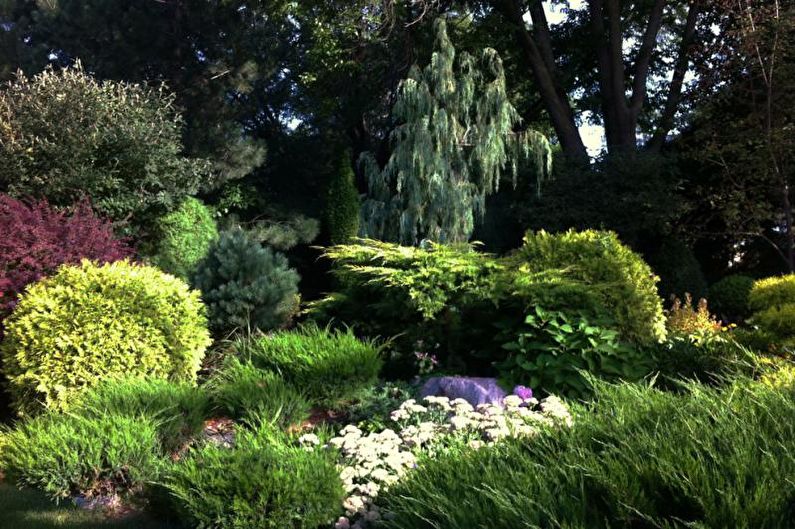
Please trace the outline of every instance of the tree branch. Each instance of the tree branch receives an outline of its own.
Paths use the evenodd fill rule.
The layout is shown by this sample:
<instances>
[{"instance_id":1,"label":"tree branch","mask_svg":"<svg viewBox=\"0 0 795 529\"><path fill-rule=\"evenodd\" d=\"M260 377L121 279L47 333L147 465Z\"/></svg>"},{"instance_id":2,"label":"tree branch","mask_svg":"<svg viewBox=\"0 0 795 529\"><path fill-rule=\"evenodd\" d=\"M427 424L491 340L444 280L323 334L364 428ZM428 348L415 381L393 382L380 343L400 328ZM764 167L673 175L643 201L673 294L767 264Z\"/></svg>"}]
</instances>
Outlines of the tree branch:
<instances>
[{"instance_id":1,"label":"tree branch","mask_svg":"<svg viewBox=\"0 0 795 529\"><path fill-rule=\"evenodd\" d=\"M701 6L701 0L692 0L688 13L670 86L668 96L656 130L648 143L648 150L658 152L663 145L668 133L673 127L675 115L681 98L683 82L688 69L690 48L695 36L696 24Z\"/></svg>"},{"instance_id":2,"label":"tree branch","mask_svg":"<svg viewBox=\"0 0 795 529\"><path fill-rule=\"evenodd\" d=\"M548 23L543 6L542 0L529 0L528 9L531 17L533 28L533 32L543 59L550 72L556 73L557 69L554 58L551 42L551 37Z\"/></svg>"},{"instance_id":3,"label":"tree branch","mask_svg":"<svg viewBox=\"0 0 795 529\"><path fill-rule=\"evenodd\" d=\"M645 32L635 61L634 70L632 96L630 104L630 108L636 118L642 108L646 95L646 87L652 54L655 48L657 36L661 28L664 8L666 4L666 0L655 0Z\"/></svg>"}]
</instances>

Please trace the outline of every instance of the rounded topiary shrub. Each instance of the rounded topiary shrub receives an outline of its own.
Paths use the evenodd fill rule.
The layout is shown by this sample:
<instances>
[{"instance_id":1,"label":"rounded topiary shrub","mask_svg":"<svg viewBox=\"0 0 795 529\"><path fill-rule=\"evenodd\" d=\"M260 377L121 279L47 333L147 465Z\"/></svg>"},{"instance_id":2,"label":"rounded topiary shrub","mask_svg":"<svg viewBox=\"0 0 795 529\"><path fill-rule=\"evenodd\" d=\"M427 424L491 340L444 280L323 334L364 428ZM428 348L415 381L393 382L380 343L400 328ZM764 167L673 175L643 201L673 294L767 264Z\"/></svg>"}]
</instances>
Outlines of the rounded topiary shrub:
<instances>
[{"instance_id":1,"label":"rounded topiary shrub","mask_svg":"<svg viewBox=\"0 0 795 529\"><path fill-rule=\"evenodd\" d=\"M197 291L191 291L184 282L155 268L122 261L100 266L84 260L80 266L64 266L53 276L31 286L21 297L18 305L6 323L6 337L0 349L12 399L19 413L28 413L42 407L65 409L80 390L104 379L126 376L147 376L194 382L205 350L210 341L204 307Z\"/></svg>"},{"instance_id":2,"label":"rounded topiary shrub","mask_svg":"<svg viewBox=\"0 0 795 529\"><path fill-rule=\"evenodd\" d=\"M212 247L207 257L199 263L193 284L202 292L202 298L208 306L212 330L223 333L241 329L257 329L265 331L279 328L287 323L298 308L298 287L299 277L296 271L290 268L286 257L267 248L249 237L243 230L233 229L222 233L219 239Z\"/></svg>"},{"instance_id":3,"label":"rounded topiary shrub","mask_svg":"<svg viewBox=\"0 0 795 529\"><path fill-rule=\"evenodd\" d=\"M709 287L709 293L708 298L710 306L715 312L723 317L730 319L742 319L746 317L750 314L748 303L749 303L749 295L754 283L754 278L740 274L726 276Z\"/></svg>"},{"instance_id":4,"label":"rounded topiary shrub","mask_svg":"<svg viewBox=\"0 0 795 529\"><path fill-rule=\"evenodd\" d=\"M538 295L544 295L544 305L552 309L581 307L556 307L549 298L550 286L571 297L571 293L576 291L576 298L599 311L598 317L612 320L624 339L639 343L661 342L666 336L665 319L661 300L657 292L657 278L647 263L637 254L624 245L613 232L592 230L578 231L571 230L563 233L551 234L544 231L526 233L523 246L512 256L519 272L517 280L520 284L527 278L548 275L556 275L555 284L546 285L544 281L528 283L541 286ZM533 303L533 293L529 290L528 302Z\"/></svg>"},{"instance_id":5,"label":"rounded topiary shrub","mask_svg":"<svg viewBox=\"0 0 795 529\"><path fill-rule=\"evenodd\" d=\"M764 337L774 348L795 346L795 274L766 278L755 281L749 295L748 301L749 307L753 312L751 320L758 328L758 334Z\"/></svg>"},{"instance_id":6,"label":"rounded topiary shrub","mask_svg":"<svg viewBox=\"0 0 795 529\"><path fill-rule=\"evenodd\" d=\"M212 244L218 237L218 230L211 209L199 200L190 196L181 203L178 209L159 218L155 224L155 241L149 251L151 255L151 262L163 270L169 273L186 280L194 273L197 265L207 254Z\"/></svg>"}]
</instances>

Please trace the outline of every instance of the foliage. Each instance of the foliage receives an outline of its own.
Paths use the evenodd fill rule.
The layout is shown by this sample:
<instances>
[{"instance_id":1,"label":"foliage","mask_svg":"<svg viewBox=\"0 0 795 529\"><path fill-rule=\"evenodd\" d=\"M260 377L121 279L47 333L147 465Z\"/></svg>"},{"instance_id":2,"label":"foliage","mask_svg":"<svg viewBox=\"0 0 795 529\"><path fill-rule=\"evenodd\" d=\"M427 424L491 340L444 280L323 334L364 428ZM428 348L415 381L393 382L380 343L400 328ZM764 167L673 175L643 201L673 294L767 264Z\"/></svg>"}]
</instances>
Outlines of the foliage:
<instances>
[{"instance_id":1,"label":"foliage","mask_svg":"<svg viewBox=\"0 0 795 529\"><path fill-rule=\"evenodd\" d=\"M344 409L347 422L367 432L373 432L385 429L389 421L390 414L404 402L414 397L416 392L415 388L403 382L386 382L364 389L357 394L353 402Z\"/></svg>"},{"instance_id":2,"label":"foliage","mask_svg":"<svg viewBox=\"0 0 795 529\"><path fill-rule=\"evenodd\" d=\"M795 363L792 358L786 358L771 356L769 357L764 357L759 361L762 365L762 373L760 378L760 382L774 388L782 388L795 390Z\"/></svg>"},{"instance_id":3,"label":"foliage","mask_svg":"<svg viewBox=\"0 0 795 529\"><path fill-rule=\"evenodd\" d=\"M275 116L284 111L285 99L295 93L286 88L296 82L291 71L285 78L284 66L294 69L298 65L284 62L298 58L293 36L296 28L285 20L288 3L282 0L257 1L241 11L238 4L222 2L210 5L202 0L192 0L180 5L157 2L132 5L124 0L61 0L27 7L28 14L18 19L28 43L18 43L33 59L25 71L39 71L47 61L69 65L78 56L100 79L120 79L143 83L165 82L177 94L175 105L185 110L185 147L191 155L211 159L213 168L211 179L203 183L209 188L246 176L263 163L265 152L263 143L252 138L268 136L280 126L270 122L262 113ZM96 28L107 29L97 33Z\"/></svg>"},{"instance_id":4,"label":"foliage","mask_svg":"<svg viewBox=\"0 0 795 529\"><path fill-rule=\"evenodd\" d=\"M332 245L349 243L350 239L358 235L360 206L359 195L355 182L355 177L350 159L351 153L346 150L341 156L328 184L324 219L329 240Z\"/></svg>"},{"instance_id":5,"label":"foliage","mask_svg":"<svg viewBox=\"0 0 795 529\"><path fill-rule=\"evenodd\" d=\"M692 336L715 334L723 330L721 323L710 313L706 299L700 298L694 308L691 296L688 292L682 301L677 297L673 298L671 309L667 311L666 327L670 333Z\"/></svg>"},{"instance_id":6,"label":"foliage","mask_svg":"<svg viewBox=\"0 0 795 529\"><path fill-rule=\"evenodd\" d=\"M184 382L174 382L158 379L126 378L118 380L114 379L104 381L80 394L76 404L72 407L73 413L90 418L99 418L110 415L149 420L155 426L161 446L165 452L175 452L201 431L209 410L209 397L204 391Z\"/></svg>"},{"instance_id":7,"label":"foliage","mask_svg":"<svg viewBox=\"0 0 795 529\"><path fill-rule=\"evenodd\" d=\"M707 295L707 284L698 261L690 248L680 240L669 237L664 239L661 245L650 259L651 266L660 277L659 294L663 299L668 300L675 296L681 297L688 293L697 299Z\"/></svg>"},{"instance_id":8,"label":"foliage","mask_svg":"<svg viewBox=\"0 0 795 529\"><path fill-rule=\"evenodd\" d=\"M534 311L525 317L525 324L513 338L502 346L509 352L508 357L497 365L501 380L507 388L526 383L531 387L552 394L561 394L579 397L587 395L590 389L589 383L580 371L587 371L595 376L615 380L637 381L652 371L653 365L650 358L638 349L621 344L616 331L580 315L571 315L558 311L552 311L536 306Z\"/></svg>"},{"instance_id":9,"label":"foliage","mask_svg":"<svg viewBox=\"0 0 795 529\"><path fill-rule=\"evenodd\" d=\"M147 220L149 215L173 209L182 198L197 191L209 168L206 161L182 157L182 120L174 108L173 97L164 90L111 81L97 81L78 66L57 71L51 67L31 78L21 75L0 93L0 156L4 161L0 170L0 186L13 196L33 196L47 199L55 206L68 206L88 194L97 212L116 221L132 220L137 226Z\"/></svg>"},{"instance_id":10,"label":"foliage","mask_svg":"<svg viewBox=\"0 0 795 529\"><path fill-rule=\"evenodd\" d=\"M206 258L199 263L193 284L202 291L202 298L208 307L212 329L220 333L243 329L272 330L285 325L297 309L299 277L293 269L289 268L287 260L284 256L260 245L240 229L224 231L211 248Z\"/></svg>"},{"instance_id":11,"label":"foliage","mask_svg":"<svg viewBox=\"0 0 795 529\"><path fill-rule=\"evenodd\" d=\"M313 402L325 405L334 405L352 398L362 389L374 384L382 365L381 347L372 340L358 340L351 330L330 330L311 325L304 325L296 330L279 332L249 340L240 340L237 344L238 352L258 368L275 371Z\"/></svg>"},{"instance_id":12,"label":"foliage","mask_svg":"<svg viewBox=\"0 0 795 529\"><path fill-rule=\"evenodd\" d=\"M762 279L755 282L749 294L749 307L753 312L751 321L778 346L789 347L795 346L795 273L783 276Z\"/></svg>"},{"instance_id":13,"label":"foliage","mask_svg":"<svg viewBox=\"0 0 795 529\"><path fill-rule=\"evenodd\" d=\"M163 270L182 279L187 281L194 272L199 262L206 257L212 243L218 239L218 230L211 209L196 198L188 197L179 206L176 210L157 219L154 223L154 243L147 253L151 254L151 262Z\"/></svg>"},{"instance_id":14,"label":"foliage","mask_svg":"<svg viewBox=\"0 0 795 529\"><path fill-rule=\"evenodd\" d=\"M0 239L0 319L16 305L17 298L30 283L53 273L61 264L77 264L83 258L102 263L119 260L132 255L132 249L123 241L115 239L110 225L94 215L87 201L82 201L69 210L56 210L45 201L25 203L0 193L0 233L4 234Z\"/></svg>"},{"instance_id":15,"label":"foliage","mask_svg":"<svg viewBox=\"0 0 795 529\"><path fill-rule=\"evenodd\" d=\"M294 389L275 373L258 368L248 362L241 362L238 358L229 357L221 367L213 375L203 387L209 393L215 406L223 412L233 418L246 420L250 423L253 418L269 420L285 427L299 423L308 417L310 407L303 395Z\"/></svg>"},{"instance_id":16,"label":"foliage","mask_svg":"<svg viewBox=\"0 0 795 529\"><path fill-rule=\"evenodd\" d=\"M391 134L392 153L385 167L381 169L372 153L365 153L360 160L368 180L369 195L363 206L363 232L366 236L415 245L425 238L442 242L465 242L471 237L476 219L483 214L486 197L499 189L501 175L506 166L516 175L518 159L523 155L534 160L540 180L549 173L551 154L549 142L539 133L531 131L516 136L514 129L521 119L508 97L502 61L494 49L486 48L478 59L465 52L457 55L448 34L445 21L440 17L435 24L436 39L435 50L428 65L423 68L414 65L399 86L392 116L397 125Z\"/></svg>"},{"instance_id":17,"label":"foliage","mask_svg":"<svg viewBox=\"0 0 795 529\"><path fill-rule=\"evenodd\" d=\"M413 375L415 343L421 340L430 346L441 343L440 360L446 366L459 362L476 363L472 353L492 351L497 348L491 337L494 333L493 321L500 317L495 313L505 282L499 279L504 265L491 255L478 252L474 247L466 245L457 246L429 243L420 248L399 246L372 240L358 239L355 244L326 248L324 255L331 260L340 291L310 305L309 313L312 319L323 322L336 321L353 325L358 335L392 337L391 350L395 353L384 372L396 377ZM481 363L488 367L490 360Z\"/></svg>"},{"instance_id":18,"label":"foliage","mask_svg":"<svg viewBox=\"0 0 795 529\"><path fill-rule=\"evenodd\" d=\"M679 380L696 380L703 384L716 385L723 385L740 375L753 376L760 368L758 355L736 336L736 332L716 332L712 330L689 335L675 332L670 334L666 341L653 347L650 354L655 360L659 383L662 387L677 389L680 385Z\"/></svg>"},{"instance_id":19,"label":"foliage","mask_svg":"<svg viewBox=\"0 0 795 529\"><path fill-rule=\"evenodd\" d=\"M523 245L513 257L519 261L518 288L532 287L532 275L551 270L560 270L565 280L587 284L591 295L597 300L607 316L614 321L623 339L639 343L659 342L666 337L662 305L655 286L657 279L650 268L640 256L621 243L613 232L587 230L579 232L571 230L560 234L551 234L543 231L527 232Z\"/></svg>"},{"instance_id":20,"label":"foliage","mask_svg":"<svg viewBox=\"0 0 795 529\"><path fill-rule=\"evenodd\" d=\"M409 353L420 339L431 347L440 344L439 359L445 368L462 370L483 376L493 363L505 355L493 337L498 326L506 336L522 323L527 312L537 305L570 313L583 313L593 321L608 319L612 321L622 340L644 344L660 340L665 334L661 302L656 293L654 276L641 258L622 245L612 233L588 231L583 233L569 232L559 235L528 233L524 247L513 254L502 258L476 251L474 246L428 243L418 248L360 239L354 244L327 248L324 255L332 260L340 291L310 306L310 315L317 320L336 320L355 326L358 333L368 336L396 337L392 344L403 364L413 360ZM389 372L399 372L391 365Z\"/></svg>"},{"instance_id":21,"label":"foliage","mask_svg":"<svg viewBox=\"0 0 795 529\"><path fill-rule=\"evenodd\" d=\"M30 413L44 406L57 409L66 408L81 388L93 386L104 379L128 376L148 376L195 383L197 371L210 340L206 327L205 311L197 292L189 290L185 283L154 268L123 261L100 266L84 260L80 266L62 266L56 274L29 287L6 324L6 335L1 347L4 371L15 406L20 413Z\"/></svg>"},{"instance_id":22,"label":"foliage","mask_svg":"<svg viewBox=\"0 0 795 529\"><path fill-rule=\"evenodd\" d=\"M19 485L40 488L56 501L79 493L88 496L140 489L145 482L156 478L161 467L159 443L155 425L145 418L110 414L97 417L86 417L78 415L48 413L18 424L16 428L5 432L5 445L0 455L0 465L9 480Z\"/></svg>"},{"instance_id":23,"label":"foliage","mask_svg":"<svg viewBox=\"0 0 795 529\"><path fill-rule=\"evenodd\" d=\"M223 529L250 527L273 528L288 526L298 529L312 529L331 522L339 508L343 492L339 475L328 453L320 452L309 452L298 446L291 446L280 434L264 429L252 432L244 429L237 429L234 445L231 449L208 443L192 450L171 469L164 482L172 497L177 510L184 514L186 521L197 527Z\"/></svg>"},{"instance_id":24,"label":"foliage","mask_svg":"<svg viewBox=\"0 0 795 529\"><path fill-rule=\"evenodd\" d=\"M716 313L731 320L741 320L749 315L748 298L754 283L754 278L747 276L736 274L724 277L710 286L709 291L709 301Z\"/></svg>"},{"instance_id":25,"label":"foliage","mask_svg":"<svg viewBox=\"0 0 795 529\"><path fill-rule=\"evenodd\" d=\"M705 527L789 527L792 513L792 487L787 478L795 469L795 402L790 394L742 381L722 391L691 384L682 395L634 385L596 386L597 397L591 406L579 408L572 428L478 450L459 450L422 463L418 469L384 493L382 508L393 514L385 527L402 529L440 527L459 529L475 527L546 527L599 528L647 525L662 527L696 526Z\"/></svg>"}]
</instances>

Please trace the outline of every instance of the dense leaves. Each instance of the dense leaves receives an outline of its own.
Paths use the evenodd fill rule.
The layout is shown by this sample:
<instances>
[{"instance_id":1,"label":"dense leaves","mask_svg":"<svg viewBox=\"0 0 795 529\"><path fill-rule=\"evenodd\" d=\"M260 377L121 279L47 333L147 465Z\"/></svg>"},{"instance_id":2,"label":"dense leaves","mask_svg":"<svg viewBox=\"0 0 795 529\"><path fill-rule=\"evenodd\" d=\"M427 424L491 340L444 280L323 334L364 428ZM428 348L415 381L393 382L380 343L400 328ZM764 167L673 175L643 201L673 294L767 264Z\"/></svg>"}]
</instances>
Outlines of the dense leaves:
<instances>
[{"instance_id":1,"label":"dense leaves","mask_svg":"<svg viewBox=\"0 0 795 529\"><path fill-rule=\"evenodd\" d=\"M297 309L299 275L291 268L283 255L263 246L240 229L223 232L210 249L207 257L199 263L193 282L202 293L202 298L208 307L212 329L221 334L239 330L272 330L280 327L288 322Z\"/></svg>"},{"instance_id":2,"label":"dense leaves","mask_svg":"<svg viewBox=\"0 0 795 529\"><path fill-rule=\"evenodd\" d=\"M6 336L0 347L4 371L16 409L24 415L38 411L43 407L61 409L68 408L82 389L98 384L104 379L138 375L194 382L205 350L210 342L205 311L197 292L189 290L185 283L156 269L123 261L99 266L85 260L80 266L64 266L53 276L35 284L26 291L12 315L6 322Z\"/></svg>"},{"instance_id":3,"label":"dense leaves","mask_svg":"<svg viewBox=\"0 0 795 529\"><path fill-rule=\"evenodd\" d=\"M209 173L207 161L183 157L182 149L182 119L174 107L173 98L165 89L94 79L79 66L59 71L50 68L30 78L22 75L0 92L0 156L4 160L0 167L0 188L17 197L30 196L47 199L55 206L69 206L85 195L89 196L97 212L116 221L132 221L138 228L152 215L173 209L186 196L197 191Z\"/></svg>"},{"instance_id":4,"label":"dense leaves","mask_svg":"<svg viewBox=\"0 0 795 529\"><path fill-rule=\"evenodd\" d=\"M116 261L132 255L132 250L126 242L115 238L110 224L95 215L87 201L82 201L71 209L59 210L51 207L45 200L27 203L16 200L0 193L0 285L0 319L15 306L18 295L31 283L53 273L63 264L76 264L85 258L100 263Z\"/></svg>"}]
</instances>

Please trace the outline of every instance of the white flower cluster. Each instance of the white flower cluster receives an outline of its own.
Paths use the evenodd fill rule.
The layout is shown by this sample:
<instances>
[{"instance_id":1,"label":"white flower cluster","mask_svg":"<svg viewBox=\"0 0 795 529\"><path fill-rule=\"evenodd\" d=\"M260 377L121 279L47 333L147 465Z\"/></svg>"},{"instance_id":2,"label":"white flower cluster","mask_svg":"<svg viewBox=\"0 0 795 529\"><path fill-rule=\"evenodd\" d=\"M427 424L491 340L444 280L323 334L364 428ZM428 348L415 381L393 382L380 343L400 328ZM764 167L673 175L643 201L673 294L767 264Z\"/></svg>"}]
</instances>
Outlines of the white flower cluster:
<instances>
[{"instance_id":1,"label":"white flower cluster","mask_svg":"<svg viewBox=\"0 0 795 529\"><path fill-rule=\"evenodd\" d=\"M512 395L503 400L503 406L487 404L474 407L462 399L449 400L445 397L426 397L420 405L413 399L405 402L390 415L398 427L399 433L392 429L366 435L354 425L347 425L329 444L339 449L341 455L340 472L347 496L344 502L345 515L336 522L335 529L362 529L381 518L382 514L374 502L379 492L399 479L408 469L416 467L416 457L420 452L433 454L434 448L453 438L466 440L475 449L507 437L529 436L537 433L540 425L571 425L571 417L565 404L557 397L548 397L540 402L535 399L525 399ZM302 445L309 447L318 443L304 435Z\"/></svg>"}]
</instances>

